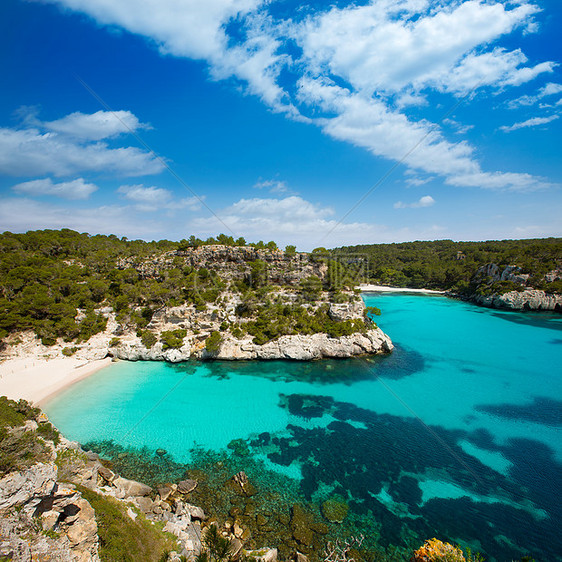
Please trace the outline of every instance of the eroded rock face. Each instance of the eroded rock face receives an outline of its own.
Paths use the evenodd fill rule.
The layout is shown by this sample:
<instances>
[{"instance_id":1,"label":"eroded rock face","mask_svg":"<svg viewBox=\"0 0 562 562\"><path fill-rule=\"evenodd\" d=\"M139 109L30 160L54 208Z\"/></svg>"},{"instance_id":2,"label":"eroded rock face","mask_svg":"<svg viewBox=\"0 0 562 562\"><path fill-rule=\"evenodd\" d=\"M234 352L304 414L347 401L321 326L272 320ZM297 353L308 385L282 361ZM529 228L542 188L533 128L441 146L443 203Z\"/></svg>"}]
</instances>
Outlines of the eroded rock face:
<instances>
[{"instance_id":1,"label":"eroded rock face","mask_svg":"<svg viewBox=\"0 0 562 562\"><path fill-rule=\"evenodd\" d=\"M0 480L0 518L3 522L1 527L2 537L6 539L2 544L0 553L15 561L48 560L58 561L99 562L97 527L94 510L73 486L63 486L57 483L58 470L54 463L37 463L27 469L9 474ZM35 532L35 517L40 521L41 528L45 531L56 531L61 537L55 540ZM22 535L27 538L22 542Z\"/></svg>"},{"instance_id":2,"label":"eroded rock face","mask_svg":"<svg viewBox=\"0 0 562 562\"><path fill-rule=\"evenodd\" d=\"M282 336L276 340L262 345L254 344L250 335L240 340L228 335L221 344L219 352L215 354L208 353L203 346L199 349L186 344L182 348L163 350L161 344L157 343L150 349L146 349L140 340L128 342L111 350L112 356L127 360L156 360L174 362L186 361L191 358L229 360L275 360L282 359L306 361L327 358L345 358L369 354L390 353L394 347L389 337L378 328L373 328L364 334L358 333L337 338L333 338L324 334Z\"/></svg>"},{"instance_id":3,"label":"eroded rock face","mask_svg":"<svg viewBox=\"0 0 562 562\"><path fill-rule=\"evenodd\" d=\"M31 501L51 496L57 487L57 467L52 463L37 463L29 468L21 471L9 474L0 480L0 510L5 510L17 505L21 506L27 504Z\"/></svg>"},{"instance_id":4,"label":"eroded rock face","mask_svg":"<svg viewBox=\"0 0 562 562\"><path fill-rule=\"evenodd\" d=\"M477 285L491 286L493 283L505 281L511 282L521 286L521 290L507 292L502 294L480 295L476 294L471 297L473 301L483 306L516 310L538 310L562 312L562 295L554 293L547 293L543 290L535 289L529 285L530 274L522 273L520 268L516 266L508 266L502 269L495 264L491 263L479 268L473 279ZM545 274L543 279L547 284L562 278L562 272L559 268Z\"/></svg>"},{"instance_id":5,"label":"eroded rock face","mask_svg":"<svg viewBox=\"0 0 562 562\"><path fill-rule=\"evenodd\" d=\"M504 308L514 310L533 310L556 311L562 312L562 295L545 293L545 291L532 289L528 289L523 291L512 291L501 295L481 296L475 296L475 301L480 305L496 308Z\"/></svg>"}]
</instances>

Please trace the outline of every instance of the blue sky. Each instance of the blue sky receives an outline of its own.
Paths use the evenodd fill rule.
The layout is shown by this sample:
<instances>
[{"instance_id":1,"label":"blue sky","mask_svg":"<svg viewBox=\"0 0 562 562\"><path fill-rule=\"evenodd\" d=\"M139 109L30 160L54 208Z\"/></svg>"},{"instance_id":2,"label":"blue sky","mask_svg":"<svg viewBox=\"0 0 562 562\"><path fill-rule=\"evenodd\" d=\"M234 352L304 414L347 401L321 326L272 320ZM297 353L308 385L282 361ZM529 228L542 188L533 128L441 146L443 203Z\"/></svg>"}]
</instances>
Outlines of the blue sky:
<instances>
[{"instance_id":1,"label":"blue sky","mask_svg":"<svg viewBox=\"0 0 562 562\"><path fill-rule=\"evenodd\" d=\"M30 229L67 227L82 231L147 239L205 237L223 232L253 240L275 240L281 245L295 243L303 251L319 246L447 238L465 240L561 236L562 214L562 75L562 6L558 0L393 0L310 2L286 0L52 0L29 2L4 0L0 7L0 62L4 85L0 89L0 229L21 232Z\"/></svg>"}]
</instances>

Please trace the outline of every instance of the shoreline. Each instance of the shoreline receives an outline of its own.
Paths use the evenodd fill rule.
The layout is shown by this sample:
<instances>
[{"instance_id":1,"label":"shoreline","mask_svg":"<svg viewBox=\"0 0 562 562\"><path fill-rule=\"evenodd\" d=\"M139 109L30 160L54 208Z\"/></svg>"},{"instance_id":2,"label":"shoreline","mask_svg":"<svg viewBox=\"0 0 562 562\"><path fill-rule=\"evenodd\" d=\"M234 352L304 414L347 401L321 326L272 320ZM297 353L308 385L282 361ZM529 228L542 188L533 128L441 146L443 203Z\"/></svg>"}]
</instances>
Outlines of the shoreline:
<instances>
[{"instance_id":1,"label":"shoreline","mask_svg":"<svg viewBox=\"0 0 562 562\"><path fill-rule=\"evenodd\" d=\"M367 284L360 284L357 288L362 292L383 292L406 293L436 294L445 294L446 291L413 288L395 287Z\"/></svg>"},{"instance_id":2,"label":"shoreline","mask_svg":"<svg viewBox=\"0 0 562 562\"><path fill-rule=\"evenodd\" d=\"M30 356L23 358L6 359L0 363L0 396L5 396L15 400L24 399L40 407L57 394L81 380L110 365L113 360L109 357L99 360L88 361L70 357L65 357L53 359L42 359L37 357Z\"/></svg>"}]
</instances>

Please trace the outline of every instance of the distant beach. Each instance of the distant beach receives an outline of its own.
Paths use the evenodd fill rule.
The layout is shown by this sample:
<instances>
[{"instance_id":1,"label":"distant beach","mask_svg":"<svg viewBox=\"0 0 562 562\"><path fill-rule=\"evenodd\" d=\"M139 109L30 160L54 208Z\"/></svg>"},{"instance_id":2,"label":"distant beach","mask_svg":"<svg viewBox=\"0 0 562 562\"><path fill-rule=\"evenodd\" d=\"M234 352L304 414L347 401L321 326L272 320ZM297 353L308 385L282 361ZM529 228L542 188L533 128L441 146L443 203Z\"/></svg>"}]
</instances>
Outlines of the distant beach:
<instances>
[{"instance_id":1,"label":"distant beach","mask_svg":"<svg viewBox=\"0 0 562 562\"><path fill-rule=\"evenodd\" d=\"M357 287L363 292L382 292L405 293L413 293L436 294L444 294L445 291L432 290L428 289L408 288L400 287L394 287L377 285L367 284L361 284Z\"/></svg>"},{"instance_id":2,"label":"distant beach","mask_svg":"<svg viewBox=\"0 0 562 562\"><path fill-rule=\"evenodd\" d=\"M41 407L49 399L62 390L100 370L111 363L111 358L93 361L82 360L70 357L51 359L45 359L34 357L8 359L0 363L0 396L5 395L9 398L17 400L24 399Z\"/></svg>"}]
</instances>

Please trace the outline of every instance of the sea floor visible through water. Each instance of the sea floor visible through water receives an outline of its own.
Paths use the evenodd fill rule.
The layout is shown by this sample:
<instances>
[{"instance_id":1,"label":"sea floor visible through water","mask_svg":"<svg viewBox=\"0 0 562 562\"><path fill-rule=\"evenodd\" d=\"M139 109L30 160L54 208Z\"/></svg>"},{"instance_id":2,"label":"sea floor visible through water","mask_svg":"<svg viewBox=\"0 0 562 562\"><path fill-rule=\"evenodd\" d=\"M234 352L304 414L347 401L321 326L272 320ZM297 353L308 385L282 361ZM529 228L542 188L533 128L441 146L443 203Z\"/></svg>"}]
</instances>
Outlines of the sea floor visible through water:
<instances>
[{"instance_id":1,"label":"sea floor visible through water","mask_svg":"<svg viewBox=\"0 0 562 562\"><path fill-rule=\"evenodd\" d=\"M488 561L512 561L529 554L538 562L562 561L562 501L562 393L561 376L562 316L553 314L500 312L439 296L388 294L365 294L365 303L382 309L378 323L397 345L393 354L366 359L311 362L188 362L179 364L119 362L64 391L43 407L63 434L104 453L124 475L154 484L193 475L201 482L193 498L220 520L236 517L252 529L251 546L279 546L282 557L297 548L318 557L328 538L364 536L360 555L369 560L406 560L426 538L436 537L482 553ZM238 496L224 484L237 470L245 470L258 491L251 499ZM320 507L329 498L347 514L342 524L329 522ZM290 520L296 504L301 522L312 531L298 542L294 535L296 522Z\"/></svg>"}]
</instances>

